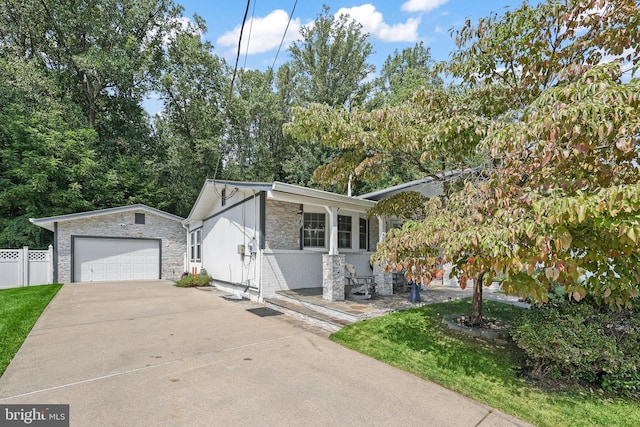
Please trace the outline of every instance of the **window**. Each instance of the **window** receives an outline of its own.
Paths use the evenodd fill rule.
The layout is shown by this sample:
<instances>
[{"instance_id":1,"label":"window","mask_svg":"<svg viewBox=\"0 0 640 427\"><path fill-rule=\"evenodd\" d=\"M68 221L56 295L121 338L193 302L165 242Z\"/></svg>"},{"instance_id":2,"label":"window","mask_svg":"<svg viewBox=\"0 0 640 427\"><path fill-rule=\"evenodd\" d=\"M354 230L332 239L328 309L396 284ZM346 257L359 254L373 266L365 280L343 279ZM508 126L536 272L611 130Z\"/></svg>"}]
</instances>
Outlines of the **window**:
<instances>
[{"instance_id":1,"label":"window","mask_svg":"<svg viewBox=\"0 0 640 427\"><path fill-rule=\"evenodd\" d=\"M303 243L304 247L325 247L325 213L310 213L304 212L303 231L303 236L304 234Z\"/></svg>"},{"instance_id":2,"label":"window","mask_svg":"<svg viewBox=\"0 0 640 427\"><path fill-rule=\"evenodd\" d=\"M364 250L368 250L369 232L369 225L367 220L363 218L359 218L359 248Z\"/></svg>"},{"instance_id":3,"label":"window","mask_svg":"<svg viewBox=\"0 0 640 427\"><path fill-rule=\"evenodd\" d=\"M201 229L197 229L190 233L190 260L193 262L201 262Z\"/></svg>"},{"instance_id":4,"label":"window","mask_svg":"<svg viewBox=\"0 0 640 427\"><path fill-rule=\"evenodd\" d=\"M135 224L145 224L145 214L143 213L135 213Z\"/></svg>"},{"instance_id":5,"label":"window","mask_svg":"<svg viewBox=\"0 0 640 427\"><path fill-rule=\"evenodd\" d=\"M222 206L225 206L226 204L226 188L223 188L221 194L221 202Z\"/></svg>"},{"instance_id":6,"label":"window","mask_svg":"<svg viewBox=\"0 0 640 427\"><path fill-rule=\"evenodd\" d=\"M349 216L344 216L338 215L338 248L352 248L352 218Z\"/></svg>"}]
</instances>

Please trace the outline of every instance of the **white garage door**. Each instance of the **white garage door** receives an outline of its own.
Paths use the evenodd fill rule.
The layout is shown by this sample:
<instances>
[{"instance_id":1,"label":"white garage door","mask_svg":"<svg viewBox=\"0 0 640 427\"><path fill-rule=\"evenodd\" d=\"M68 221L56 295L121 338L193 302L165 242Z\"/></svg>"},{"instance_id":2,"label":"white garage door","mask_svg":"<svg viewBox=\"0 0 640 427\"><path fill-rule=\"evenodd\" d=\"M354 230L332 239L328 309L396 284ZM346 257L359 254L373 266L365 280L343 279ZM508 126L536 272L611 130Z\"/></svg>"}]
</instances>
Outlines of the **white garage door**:
<instances>
[{"instance_id":1,"label":"white garage door","mask_svg":"<svg viewBox=\"0 0 640 427\"><path fill-rule=\"evenodd\" d=\"M87 238L75 237L74 242L74 274L73 281L78 282L107 281L153 279L158 279L160 274L160 240L141 239Z\"/></svg>"}]
</instances>

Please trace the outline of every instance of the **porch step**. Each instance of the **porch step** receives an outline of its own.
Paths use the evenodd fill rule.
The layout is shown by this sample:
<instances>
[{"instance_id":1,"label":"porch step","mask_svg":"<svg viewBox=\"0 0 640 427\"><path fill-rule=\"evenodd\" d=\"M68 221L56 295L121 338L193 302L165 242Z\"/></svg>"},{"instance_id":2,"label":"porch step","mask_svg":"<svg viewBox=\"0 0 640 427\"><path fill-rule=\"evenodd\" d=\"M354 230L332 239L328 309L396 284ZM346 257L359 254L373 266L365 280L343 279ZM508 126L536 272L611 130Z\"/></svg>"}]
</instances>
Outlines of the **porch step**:
<instances>
[{"instance_id":1,"label":"porch step","mask_svg":"<svg viewBox=\"0 0 640 427\"><path fill-rule=\"evenodd\" d=\"M347 325L353 323L353 321L346 320L323 313L300 303L300 301L292 300L285 297L279 296L278 297L264 298L264 304L268 307L311 324L319 327L330 332L335 332Z\"/></svg>"},{"instance_id":2,"label":"porch step","mask_svg":"<svg viewBox=\"0 0 640 427\"><path fill-rule=\"evenodd\" d=\"M360 312L356 311L350 309L346 301L338 302L330 302L323 299L321 294L311 298L300 292L305 290L297 290L295 291L286 290L282 291L278 291L276 297L286 301L297 305L301 305L316 312L321 313L329 317L343 320L349 323L353 323L369 317Z\"/></svg>"}]
</instances>

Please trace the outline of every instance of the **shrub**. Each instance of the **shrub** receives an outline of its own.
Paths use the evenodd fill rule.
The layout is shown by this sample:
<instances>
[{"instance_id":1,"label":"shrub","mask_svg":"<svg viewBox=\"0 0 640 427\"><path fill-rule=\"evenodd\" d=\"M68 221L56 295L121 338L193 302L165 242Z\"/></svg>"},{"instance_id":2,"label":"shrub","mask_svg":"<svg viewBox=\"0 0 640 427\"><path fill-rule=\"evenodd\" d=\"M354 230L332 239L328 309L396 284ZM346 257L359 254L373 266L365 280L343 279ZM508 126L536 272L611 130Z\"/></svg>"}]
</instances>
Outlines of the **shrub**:
<instances>
[{"instance_id":1,"label":"shrub","mask_svg":"<svg viewBox=\"0 0 640 427\"><path fill-rule=\"evenodd\" d=\"M523 349L527 355L533 376L542 377L554 380L569 380L575 382L587 382L593 385L628 396L639 397L640 387L640 322L637 303L635 309L613 312L606 307L597 306L590 299L580 302L570 301L565 295L557 294L545 305L531 308L523 317L521 322L513 333L513 337L519 347Z\"/></svg>"},{"instance_id":2,"label":"shrub","mask_svg":"<svg viewBox=\"0 0 640 427\"><path fill-rule=\"evenodd\" d=\"M207 274L203 274L197 275L197 277L192 274L188 273L189 274L183 274L181 279L176 283L176 286L181 287L189 287L206 286L210 285L211 281L212 281L212 277Z\"/></svg>"}]
</instances>

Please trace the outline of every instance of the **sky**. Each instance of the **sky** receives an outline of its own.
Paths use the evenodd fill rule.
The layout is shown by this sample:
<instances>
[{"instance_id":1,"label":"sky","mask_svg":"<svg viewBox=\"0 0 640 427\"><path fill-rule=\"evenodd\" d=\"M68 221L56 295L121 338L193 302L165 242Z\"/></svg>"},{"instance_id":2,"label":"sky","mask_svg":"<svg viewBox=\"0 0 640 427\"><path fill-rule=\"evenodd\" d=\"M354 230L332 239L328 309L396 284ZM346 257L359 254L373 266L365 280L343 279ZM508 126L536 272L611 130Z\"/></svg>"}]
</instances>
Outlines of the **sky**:
<instances>
[{"instance_id":1,"label":"sky","mask_svg":"<svg viewBox=\"0 0 640 427\"><path fill-rule=\"evenodd\" d=\"M276 55L296 0L251 0L248 17L243 34L239 68L265 70L272 65L276 68L289 60L287 48L294 41L300 39L299 28L313 22L318 15L322 13L323 4L328 5L332 14L345 13L362 24L364 32L369 33L374 52L368 60L379 71L388 55L421 42L430 49L433 60L445 61L456 47L450 33L450 29L460 29L468 18L475 24L479 18L489 16L492 11L502 15L506 7L514 9L521 5L521 0L328 0L320 1L298 0L280 52ZM233 66L236 60L237 48L241 25L247 4L246 0L222 1L174 0L184 7L183 17L191 18L195 13L206 20L207 32L202 36L214 45L214 52ZM160 102L152 95L143 105L152 116L162 108Z\"/></svg>"},{"instance_id":2,"label":"sky","mask_svg":"<svg viewBox=\"0 0 640 427\"><path fill-rule=\"evenodd\" d=\"M370 40L376 53L369 60L379 70L386 58L396 50L400 51L421 41L431 49L432 58L445 61L455 46L449 32L451 28L460 29L467 18L474 22L494 11L501 14L506 6L519 7L521 0L396 0L355 0L322 1L298 0L285 38L285 42L276 60L276 55L291 13L295 0L251 0L248 19L245 25L239 67L264 70L274 64L276 68L289 60L287 50L290 43L300 38L299 31L301 27L310 23L321 13L323 4L327 5L334 14L345 13L362 24L364 31L370 33ZM246 1L219 1L175 0L185 8L184 17L192 17L195 12L206 20L208 32L203 36L214 45L216 54L223 57L231 64L235 63L239 33L246 6Z\"/></svg>"}]
</instances>

